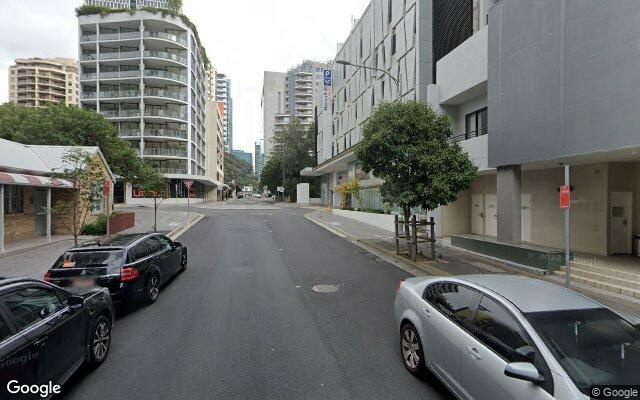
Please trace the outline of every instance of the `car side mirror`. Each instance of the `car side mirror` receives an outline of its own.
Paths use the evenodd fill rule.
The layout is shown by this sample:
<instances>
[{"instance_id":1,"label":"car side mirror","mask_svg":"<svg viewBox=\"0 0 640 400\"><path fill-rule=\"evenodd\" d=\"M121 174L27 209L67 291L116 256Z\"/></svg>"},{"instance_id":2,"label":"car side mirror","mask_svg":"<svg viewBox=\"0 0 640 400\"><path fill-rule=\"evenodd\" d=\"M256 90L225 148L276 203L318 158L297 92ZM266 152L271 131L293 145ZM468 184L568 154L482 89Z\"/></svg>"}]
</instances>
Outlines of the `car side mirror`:
<instances>
[{"instance_id":1,"label":"car side mirror","mask_svg":"<svg viewBox=\"0 0 640 400\"><path fill-rule=\"evenodd\" d=\"M504 372L505 375L509 377L534 383L535 384L542 384L545 380L544 378L533 364L526 362L514 362L506 365Z\"/></svg>"},{"instance_id":2,"label":"car side mirror","mask_svg":"<svg viewBox=\"0 0 640 400\"><path fill-rule=\"evenodd\" d=\"M70 296L67 300L70 311L74 311L82 308L84 303L84 298L80 296Z\"/></svg>"},{"instance_id":3,"label":"car side mirror","mask_svg":"<svg viewBox=\"0 0 640 400\"><path fill-rule=\"evenodd\" d=\"M182 246L182 243L174 241L173 243L174 247L178 247Z\"/></svg>"}]
</instances>

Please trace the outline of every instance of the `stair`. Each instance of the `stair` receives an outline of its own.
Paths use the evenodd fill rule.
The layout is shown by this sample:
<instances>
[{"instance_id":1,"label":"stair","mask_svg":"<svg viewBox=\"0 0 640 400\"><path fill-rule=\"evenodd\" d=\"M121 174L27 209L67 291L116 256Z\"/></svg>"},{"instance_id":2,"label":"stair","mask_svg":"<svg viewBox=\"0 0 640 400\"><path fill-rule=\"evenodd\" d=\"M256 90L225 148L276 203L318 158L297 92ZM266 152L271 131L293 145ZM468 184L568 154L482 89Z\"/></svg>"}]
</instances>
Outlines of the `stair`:
<instances>
[{"instance_id":1,"label":"stair","mask_svg":"<svg viewBox=\"0 0 640 400\"><path fill-rule=\"evenodd\" d=\"M612 292L640 299L640 274L612 269L603 267L571 262L571 281L592 286ZM559 270L554 271L554 275L565 276L565 267L563 266Z\"/></svg>"}]
</instances>

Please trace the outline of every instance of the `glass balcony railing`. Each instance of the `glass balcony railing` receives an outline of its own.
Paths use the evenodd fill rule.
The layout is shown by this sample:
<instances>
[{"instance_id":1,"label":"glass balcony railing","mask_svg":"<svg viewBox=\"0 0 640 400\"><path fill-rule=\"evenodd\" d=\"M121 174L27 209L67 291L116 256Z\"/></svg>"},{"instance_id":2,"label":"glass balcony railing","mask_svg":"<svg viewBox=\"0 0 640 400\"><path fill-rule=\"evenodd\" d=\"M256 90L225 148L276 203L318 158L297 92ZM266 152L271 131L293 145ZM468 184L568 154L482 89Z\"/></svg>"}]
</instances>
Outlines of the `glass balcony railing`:
<instances>
[{"instance_id":1,"label":"glass balcony railing","mask_svg":"<svg viewBox=\"0 0 640 400\"><path fill-rule=\"evenodd\" d=\"M162 39L174 42L180 44L187 47L187 43L186 39L180 37L175 35L164 32L158 31L145 31L144 33L144 37L147 38L155 38Z\"/></svg>"},{"instance_id":2,"label":"glass balcony railing","mask_svg":"<svg viewBox=\"0 0 640 400\"><path fill-rule=\"evenodd\" d=\"M139 77L140 75L140 71L138 70L131 70L127 71L117 71L101 72L99 76L101 80L102 79L111 79L124 78Z\"/></svg>"},{"instance_id":3,"label":"glass balcony railing","mask_svg":"<svg viewBox=\"0 0 640 400\"><path fill-rule=\"evenodd\" d=\"M151 51L145 51L144 53L144 57L149 57L160 58L164 59L178 62L185 65L187 64L187 60L186 57L180 56L180 55L163 51L158 51L155 50Z\"/></svg>"},{"instance_id":4,"label":"glass balcony railing","mask_svg":"<svg viewBox=\"0 0 640 400\"><path fill-rule=\"evenodd\" d=\"M101 91L100 94L100 98L114 98L135 97L139 97L140 95L140 91L138 90L124 90L120 91Z\"/></svg>"},{"instance_id":5,"label":"glass balcony railing","mask_svg":"<svg viewBox=\"0 0 640 400\"><path fill-rule=\"evenodd\" d=\"M80 58L81 61L87 61L96 60L97 56L97 54L95 53L85 53L87 54L82 54Z\"/></svg>"},{"instance_id":6,"label":"glass balcony railing","mask_svg":"<svg viewBox=\"0 0 640 400\"><path fill-rule=\"evenodd\" d=\"M81 43L86 42L93 42L97 40L97 35L95 34L88 34L86 35L81 35L80 40Z\"/></svg>"},{"instance_id":7,"label":"glass balcony railing","mask_svg":"<svg viewBox=\"0 0 640 400\"><path fill-rule=\"evenodd\" d=\"M169 110L163 109L145 109L145 116L151 116L171 118L185 120L187 119L186 113L178 111Z\"/></svg>"},{"instance_id":8,"label":"glass balcony railing","mask_svg":"<svg viewBox=\"0 0 640 400\"><path fill-rule=\"evenodd\" d=\"M139 117L140 115L140 110L136 109L137 110L101 110L100 113L107 118L118 118Z\"/></svg>"},{"instance_id":9,"label":"glass balcony railing","mask_svg":"<svg viewBox=\"0 0 640 400\"><path fill-rule=\"evenodd\" d=\"M166 174L187 174L187 169L185 168L174 168L160 167L156 167L156 169L159 173Z\"/></svg>"},{"instance_id":10,"label":"glass balcony railing","mask_svg":"<svg viewBox=\"0 0 640 400\"><path fill-rule=\"evenodd\" d=\"M145 96L149 96L169 98L183 101L187 101L187 95L178 91L170 90L158 89L148 88L144 90Z\"/></svg>"},{"instance_id":11,"label":"glass balcony railing","mask_svg":"<svg viewBox=\"0 0 640 400\"><path fill-rule=\"evenodd\" d=\"M97 98L97 92L84 92L82 93L81 94L81 98L84 99L93 99Z\"/></svg>"},{"instance_id":12,"label":"glass balcony railing","mask_svg":"<svg viewBox=\"0 0 640 400\"><path fill-rule=\"evenodd\" d=\"M150 147L144 149L143 154L149 156L160 156L179 157L183 157L181 158L187 157L187 150L180 149L162 148L148 148Z\"/></svg>"},{"instance_id":13,"label":"glass balcony railing","mask_svg":"<svg viewBox=\"0 0 640 400\"><path fill-rule=\"evenodd\" d=\"M186 131L166 129L145 129L144 136L148 136L165 137L183 139L187 139L187 133Z\"/></svg>"},{"instance_id":14,"label":"glass balcony railing","mask_svg":"<svg viewBox=\"0 0 640 400\"><path fill-rule=\"evenodd\" d=\"M99 58L101 60L127 59L135 58L139 58L140 56L140 52L138 51L129 51L127 52L108 52L100 53Z\"/></svg>"},{"instance_id":15,"label":"glass balcony railing","mask_svg":"<svg viewBox=\"0 0 640 400\"><path fill-rule=\"evenodd\" d=\"M140 130L138 129L122 129L120 132L120 136L123 137L139 137L140 135Z\"/></svg>"},{"instance_id":16,"label":"glass balcony railing","mask_svg":"<svg viewBox=\"0 0 640 400\"><path fill-rule=\"evenodd\" d=\"M95 73L82 73L81 75L81 79L84 80L88 80L97 79L97 73L93 72Z\"/></svg>"},{"instance_id":17,"label":"glass balcony railing","mask_svg":"<svg viewBox=\"0 0 640 400\"><path fill-rule=\"evenodd\" d=\"M144 72L145 77L155 77L176 80L185 83L187 82L187 76L176 73L171 72L162 70L156 70L146 69Z\"/></svg>"},{"instance_id":18,"label":"glass balcony railing","mask_svg":"<svg viewBox=\"0 0 640 400\"><path fill-rule=\"evenodd\" d=\"M101 34L99 36L100 41L115 40L133 39L140 38L140 33L139 31L136 31L132 32L110 33Z\"/></svg>"}]
</instances>

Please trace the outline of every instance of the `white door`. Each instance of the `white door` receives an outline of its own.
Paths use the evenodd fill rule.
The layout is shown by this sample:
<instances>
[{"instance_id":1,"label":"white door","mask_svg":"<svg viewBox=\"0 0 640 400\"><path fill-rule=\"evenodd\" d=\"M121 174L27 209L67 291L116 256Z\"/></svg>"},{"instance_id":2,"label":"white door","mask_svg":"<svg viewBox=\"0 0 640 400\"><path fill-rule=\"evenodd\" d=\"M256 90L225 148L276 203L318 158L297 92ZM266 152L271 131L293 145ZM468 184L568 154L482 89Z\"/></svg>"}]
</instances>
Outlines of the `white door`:
<instances>
[{"instance_id":1,"label":"white door","mask_svg":"<svg viewBox=\"0 0 640 400\"><path fill-rule=\"evenodd\" d=\"M484 198L482 194L471 194L471 230L473 234L484 235Z\"/></svg>"},{"instance_id":2,"label":"white door","mask_svg":"<svg viewBox=\"0 0 640 400\"><path fill-rule=\"evenodd\" d=\"M532 227L531 214L532 213L531 206L531 194L521 194L521 241L526 242L531 242L531 231Z\"/></svg>"},{"instance_id":3,"label":"white door","mask_svg":"<svg viewBox=\"0 0 640 400\"><path fill-rule=\"evenodd\" d=\"M484 216L485 214L484 234L488 236L497 236L497 194L485 194L485 207Z\"/></svg>"},{"instance_id":4,"label":"white door","mask_svg":"<svg viewBox=\"0 0 640 400\"><path fill-rule=\"evenodd\" d=\"M611 208L610 212L611 224L611 254L631 254L632 250L632 204L633 198L631 192L611 192Z\"/></svg>"}]
</instances>

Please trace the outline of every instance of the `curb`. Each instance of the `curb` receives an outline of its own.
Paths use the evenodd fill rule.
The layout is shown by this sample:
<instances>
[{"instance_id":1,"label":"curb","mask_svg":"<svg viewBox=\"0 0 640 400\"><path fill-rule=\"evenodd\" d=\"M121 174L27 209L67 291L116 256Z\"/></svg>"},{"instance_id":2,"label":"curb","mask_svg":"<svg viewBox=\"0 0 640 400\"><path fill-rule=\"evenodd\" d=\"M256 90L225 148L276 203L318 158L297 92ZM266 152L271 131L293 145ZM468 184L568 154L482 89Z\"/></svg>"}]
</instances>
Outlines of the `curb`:
<instances>
[{"instance_id":1,"label":"curb","mask_svg":"<svg viewBox=\"0 0 640 400\"><path fill-rule=\"evenodd\" d=\"M197 216L193 218L186 224L179 227L175 229L166 235L172 240L175 240L189 229L192 227L202 219L204 218L204 214L198 214Z\"/></svg>"},{"instance_id":2,"label":"curb","mask_svg":"<svg viewBox=\"0 0 640 400\"><path fill-rule=\"evenodd\" d=\"M450 273L429 265L427 266L420 265L390 252L383 248L363 240L340 229L328 225L317 218L309 216L309 214L304 214L305 218L332 233L345 239L359 247L401 269L415 276L431 275L434 276L450 276Z\"/></svg>"}]
</instances>

